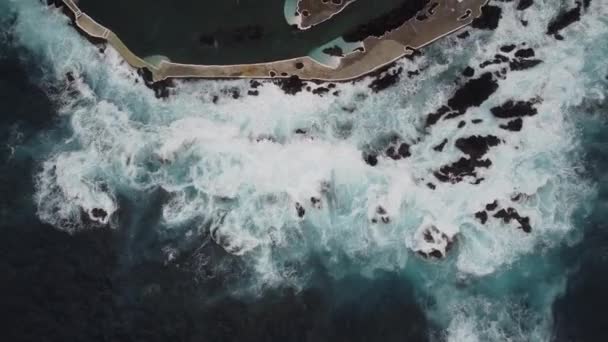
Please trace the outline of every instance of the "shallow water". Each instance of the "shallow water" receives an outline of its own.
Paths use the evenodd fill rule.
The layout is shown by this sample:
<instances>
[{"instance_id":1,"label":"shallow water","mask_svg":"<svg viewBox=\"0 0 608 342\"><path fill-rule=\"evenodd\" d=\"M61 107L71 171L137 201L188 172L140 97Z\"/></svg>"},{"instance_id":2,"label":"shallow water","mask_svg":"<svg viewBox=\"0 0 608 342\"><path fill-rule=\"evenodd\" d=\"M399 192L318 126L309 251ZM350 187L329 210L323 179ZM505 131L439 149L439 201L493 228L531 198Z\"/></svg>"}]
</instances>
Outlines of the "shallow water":
<instances>
[{"instance_id":1,"label":"shallow water","mask_svg":"<svg viewBox=\"0 0 608 342\"><path fill-rule=\"evenodd\" d=\"M271 82L258 87L259 96L246 96L251 84L246 81L213 81L178 82L168 98L159 100L110 48L102 52L74 32L60 12L41 7L37 1L0 1L2 44L0 62L2 98L2 248L3 300L13 313L2 330L17 340L68 340L77 335L82 340L288 340L589 341L605 339L605 319L592 308L607 303L598 278L606 268L606 92L608 70L603 58L608 50L607 5L593 1L579 21L563 30L564 41L545 34L547 25L570 2L541 1L522 12L512 3L499 3L503 15L495 31L469 29L470 38L450 37L424 50L422 57L397 63L403 69L398 83L374 94L370 79L335 85L340 94L321 96L305 91L289 96ZM477 107L468 108L463 115L426 127L427 114L438 110L467 80L460 74L467 65L475 68L475 77L507 67L502 63L482 68L478 65L493 58L506 44L519 44L515 51L532 47L541 63L533 68L492 76L499 88ZM495 135L501 141L484 154L493 164L457 183L441 182L434 172L464 156L455 141L475 135ZM445 260L424 259L414 252L425 244L420 230L428 222L457 241ZM523 117L522 130L516 133L499 127L509 121L493 115L491 109L508 101L536 99L537 115ZM512 207L530 219L531 233L490 216L484 225L474 215L496 199L500 208ZM384 147L393 136L410 145L410 157L398 160L379 154L375 167L366 163L362 155ZM448 138L442 152L433 149ZM296 203L306 210L299 218ZM528 195L512 201L517 192ZM94 215L101 208L108 216Z\"/></svg>"}]
</instances>

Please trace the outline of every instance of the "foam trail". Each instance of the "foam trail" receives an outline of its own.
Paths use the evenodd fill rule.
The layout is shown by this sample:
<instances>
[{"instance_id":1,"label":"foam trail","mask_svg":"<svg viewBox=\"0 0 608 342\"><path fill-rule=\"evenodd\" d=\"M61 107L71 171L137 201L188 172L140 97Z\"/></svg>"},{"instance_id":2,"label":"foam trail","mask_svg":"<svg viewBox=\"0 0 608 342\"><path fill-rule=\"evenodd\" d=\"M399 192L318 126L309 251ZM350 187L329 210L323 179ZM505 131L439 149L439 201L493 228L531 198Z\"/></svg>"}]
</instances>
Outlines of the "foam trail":
<instances>
[{"instance_id":1,"label":"foam trail","mask_svg":"<svg viewBox=\"0 0 608 342\"><path fill-rule=\"evenodd\" d=\"M401 60L396 66L415 75L380 93L371 93L369 80L336 85L339 96L318 96L306 91L290 97L270 83L258 87L259 96L231 96L248 93L248 81L207 81L178 83L174 95L163 101L156 98L111 48L102 53L78 36L60 13L41 8L36 1L10 1L19 15L14 29L17 43L39 56L51 82L60 82L68 71L79 75L72 92L64 92L62 113L70 119L70 137L47 158L37 178L38 217L61 229L73 231L83 226L81 211L91 220L117 227L120 216L118 197L159 188L167 192L169 199L163 204L161 229L189 238L207 235L227 252L241 258L256 274L254 287L282 285L306 286L310 275L306 260L317 256L336 279L355 272L372 277L377 270L399 271L416 283L417 290L436 300L426 314L442 328L441 337L452 341L548 339L551 323L546 313L562 284L558 263L535 266L574 229L571 215L593 191L578 174L577 108L587 96L595 94L596 71L607 46L596 42L607 42L606 6L595 1L580 22L568 29L564 42L545 35L545 28L560 6L549 2L534 5L526 14L517 13L511 3L501 4L504 15L496 32L474 32L466 43L453 36L427 49L427 55L413 61ZM495 55L502 45L524 41L544 63L525 71L512 71L497 80L499 89L477 108L470 109L464 116L425 128L425 113L434 112L465 81L457 75L465 65L476 66ZM470 178L454 184L440 182L433 173L465 156L454 141L476 135L495 135L500 142L486 152L493 165L477 169L478 185ZM536 115L525 118L521 133L498 128L504 122L492 115L490 109L508 101L539 98ZM515 225L492 217L483 225L474 215L494 200L502 208L512 207L529 219L532 230L528 235ZM431 226L456 243L445 261L428 261L412 252L429 249L423 230ZM410 157L398 160L379 154L376 167L368 164L361 155L394 142L408 144ZM530 284L528 303L516 303L520 283ZM177 243L166 246L172 260L179 251ZM520 24L521 16L534 17L525 28ZM435 150L447 138L443 153ZM537 323L532 326L521 324L527 320ZM499 71L500 65L485 70Z\"/></svg>"}]
</instances>

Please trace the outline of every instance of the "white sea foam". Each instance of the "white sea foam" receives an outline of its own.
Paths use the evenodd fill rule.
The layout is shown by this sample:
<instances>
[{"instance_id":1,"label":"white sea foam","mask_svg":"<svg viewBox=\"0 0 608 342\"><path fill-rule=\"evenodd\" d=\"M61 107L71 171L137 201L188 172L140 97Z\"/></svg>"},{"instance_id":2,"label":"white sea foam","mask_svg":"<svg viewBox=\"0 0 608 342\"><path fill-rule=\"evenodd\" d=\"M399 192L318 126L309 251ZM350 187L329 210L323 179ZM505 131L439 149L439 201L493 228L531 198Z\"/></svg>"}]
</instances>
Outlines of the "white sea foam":
<instances>
[{"instance_id":1,"label":"white sea foam","mask_svg":"<svg viewBox=\"0 0 608 342\"><path fill-rule=\"evenodd\" d=\"M575 174L576 161L573 157L577 141L573 109L590 91L585 47L606 39L606 24L600 14L586 15L566 33L566 41L556 42L544 34L547 22L555 15L556 5L539 2L525 14L515 13L512 4L505 4L500 27L493 33L474 33L475 40L447 39L428 49L430 56L398 62L406 71L420 69L422 74L377 94L370 94L367 81L336 85L341 95L320 97L304 91L292 97L270 83L259 87L259 95L233 99L221 90L234 88L246 94L248 81L230 81L177 83L177 95L158 101L110 47L103 55L74 32L60 13L49 14L30 1L13 2L21 14L15 28L20 44L40 55L56 80L71 70L83 77L76 85L80 95L65 98L63 112L71 117L72 138L46 161L37 179L37 198L39 218L62 229L75 230L80 223L79 213L102 209L109 215L100 223L117 222L117 193L161 187L171 195L161 212L165 229L186 229L199 235L209 228L213 242L250 263L263 283L302 282L306 273L295 265L315 253L337 278L355 269L370 276L376 270L406 270L415 250L427 248L418 228L431 224L449 237L456 236L456 247L452 252L456 273L465 278L487 277L532 253L558 243L572 227L570 215L590 189ZM442 121L425 132L423 115L436 110L454 90L453 66L465 62L475 65L494 56L502 44L525 41L545 63L525 72L510 72L487 102L461 117L469 122L464 128L457 128L459 119ZM445 322L449 341L502 340L502 335L491 335L493 321L483 321L484 299L472 301L469 318L455 310L454 300L466 301L473 295L441 277L425 287L432 295L445 301L435 314ZM432 173L463 156L453 144L458 137L490 134L498 136L502 143L487 152L494 165L478 172L485 180L477 186L467 181L456 184L439 183ZM525 118L522 132L514 133L498 129L500 122L488 110L510 99L523 100L540 97L539 115ZM395 133L412 145L410 158L398 161L381 156L376 167L367 166L360 153L381 136ZM533 232L529 234L491 217L484 226L473 215L496 199L501 208L514 207L523 216L529 216ZM442 153L432 150L447 137L448 143ZM605 6L593 1L595 13L606 13ZM520 25L519 18L533 16L527 28ZM571 32L587 31L583 38L570 39ZM510 198L518 192L528 195L516 203ZM375 220L380 206L388 222ZM305 210L304 217L298 217L297 204ZM472 118L484 118L481 124L470 124ZM436 184L436 191L427 187L428 181ZM452 300L446 300L450 293L460 293ZM211 100L214 95L221 96L215 105ZM437 264L428 262L426 270ZM302 128L306 134L293 133Z\"/></svg>"}]
</instances>

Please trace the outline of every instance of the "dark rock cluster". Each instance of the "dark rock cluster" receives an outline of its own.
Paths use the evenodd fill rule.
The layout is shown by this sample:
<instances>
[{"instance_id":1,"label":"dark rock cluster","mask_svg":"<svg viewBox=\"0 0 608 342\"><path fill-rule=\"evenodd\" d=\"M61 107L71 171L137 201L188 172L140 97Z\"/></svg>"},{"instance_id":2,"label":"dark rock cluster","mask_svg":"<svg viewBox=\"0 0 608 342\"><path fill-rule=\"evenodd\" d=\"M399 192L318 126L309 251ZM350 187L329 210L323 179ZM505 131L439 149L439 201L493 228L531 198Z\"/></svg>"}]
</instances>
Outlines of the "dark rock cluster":
<instances>
[{"instance_id":1,"label":"dark rock cluster","mask_svg":"<svg viewBox=\"0 0 608 342\"><path fill-rule=\"evenodd\" d=\"M493 30L497 28L500 20L502 17L502 10L500 7L489 5L487 5L482 8L482 12L481 16L473 20L471 26L474 28L488 30Z\"/></svg>"},{"instance_id":2,"label":"dark rock cluster","mask_svg":"<svg viewBox=\"0 0 608 342\"><path fill-rule=\"evenodd\" d=\"M532 229L529 217L525 217L520 215L517 210L511 207L502 208L495 212L492 216L492 218L501 220L503 223L508 224L514 221L518 223L518 229L520 229L526 233L530 233ZM498 201L495 201L486 205L484 210L479 211L474 214L475 218L479 220L482 224L486 223L489 217L488 212L494 212L498 207ZM512 199L513 201L517 200Z\"/></svg>"},{"instance_id":3,"label":"dark rock cluster","mask_svg":"<svg viewBox=\"0 0 608 342\"><path fill-rule=\"evenodd\" d=\"M379 205L376 209L374 216L370 221L374 224L381 222L380 223L386 224L390 223L390 218L385 208Z\"/></svg>"},{"instance_id":4,"label":"dark rock cluster","mask_svg":"<svg viewBox=\"0 0 608 342\"><path fill-rule=\"evenodd\" d=\"M399 81L401 73L403 72L403 68L399 67L400 68L390 68L377 74L369 86L371 90L375 93L379 92L388 88L395 85Z\"/></svg>"},{"instance_id":5,"label":"dark rock cluster","mask_svg":"<svg viewBox=\"0 0 608 342\"><path fill-rule=\"evenodd\" d=\"M496 136L489 135L487 136L472 136L465 138L460 138L456 140L455 146L469 157L462 157L457 161L448 165L442 166L438 171L434 172L434 176L441 182L457 183L462 181L466 177L476 177L475 184L483 181L483 178L477 178L476 168L489 168L492 164L491 159L481 159L488 152L489 148L500 144L500 140Z\"/></svg>"},{"instance_id":6,"label":"dark rock cluster","mask_svg":"<svg viewBox=\"0 0 608 342\"><path fill-rule=\"evenodd\" d=\"M585 0L584 3L577 1L576 3L576 7L560 13L548 24L547 30L547 34L552 36L559 40L563 40L565 38L559 33L565 28L580 20L581 16L582 8L588 8L591 0Z\"/></svg>"},{"instance_id":7,"label":"dark rock cluster","mask_svg":"<svg viewBox=\"0 0 608 342\"><path fill-rule=\"evenodd\" d=\"M423 228L421 233L423 241L429 245L422 248L417 248L416 251L417 254L425 258L430 258L439 259L444 258L447 254L452 248L455 242L455 239L450 237L446 234L438 230L436 226L430 225L424 228Z\"/></svg>"},{"instance_id":8,"label":"dark rock cluster","mask_svg":"<svg viewBox=\"0 0 608 342\"><path fill-rule=\"evenodd\" d=\"M457 89L447 102L447 106L442 106L435 113L428 114L426 122L427 127L431 126L438 122L441 118L449 119L463 115L470 107L478 107L484 102L498 89L498 82L493 78L492 74L488 72L483 74L477 78L469 80Z\"/></svg>"},{"instance_id":9,"label":"dark rock cluster","mask_svg":"<svg viewBox=\"0 0 608 342\"><path fill-rule=\"evenodd\" d=\"M393 160L398 160L407 158L411 156L410 148L410 144L404 142L402 138L397 135L392 135L389 137L380 139L367 149L367 151L363 152L363 158L366 163L371 166L376 166L378 163L378 157L381 156L387 157Z\"/></svg>"},{"instance_id":10,"label":"dark rock cluster","mask_svg":"<svg viewBox=\"0 0 608 342\"><path fill-rule=\"evenodd\" d=\"M171 94L172 90L175 86L173 81L169 79L154 82L152 72L147 68L138 69L138 73L142 78L144 80L144 84L149 88L153 90L156 97L160 99L168 98Z\"/></svg>"}]
</instances>

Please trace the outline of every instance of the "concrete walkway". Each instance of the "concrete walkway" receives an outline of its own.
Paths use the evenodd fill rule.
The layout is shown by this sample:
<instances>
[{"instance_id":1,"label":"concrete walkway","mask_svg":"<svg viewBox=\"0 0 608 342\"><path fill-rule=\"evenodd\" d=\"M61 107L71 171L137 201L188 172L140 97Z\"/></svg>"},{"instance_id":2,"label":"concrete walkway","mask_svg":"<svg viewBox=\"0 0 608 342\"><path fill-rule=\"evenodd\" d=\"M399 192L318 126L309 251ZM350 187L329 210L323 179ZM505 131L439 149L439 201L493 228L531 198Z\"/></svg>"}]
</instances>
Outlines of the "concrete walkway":
<instances>
[{"instance_id":1,"label":"concrete walkway","mask_svg":"<svg viewBox=\"0 0 608 342\"><path fill-rule=\"evenodd\" d=\"M356 51L341 58L339 64L334 68L321 64L308 56L266 63L233 65L205 65L183 64L161 61L156 67L136 55L112 32L98 23L80 10L73 0L62 0L74 15L76 25L90 36L106 40L134 68L149 68L155 82L168 78L286 78L294 75L304 80L343 81L357 78L376 70L412 53L414 49L419 49L470 24L473 20L481 15L481 9L489 0L443 0L431 1L424 11L424 19L413 18L398 28L380 37L369 37L363 40L363 51Z\"/></svg>"}]
</instances>

